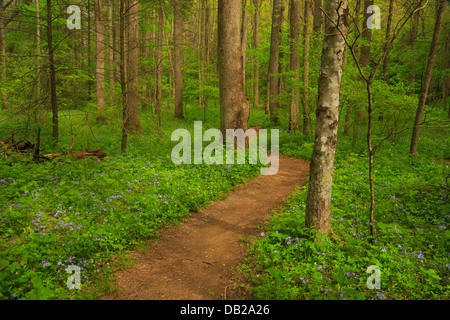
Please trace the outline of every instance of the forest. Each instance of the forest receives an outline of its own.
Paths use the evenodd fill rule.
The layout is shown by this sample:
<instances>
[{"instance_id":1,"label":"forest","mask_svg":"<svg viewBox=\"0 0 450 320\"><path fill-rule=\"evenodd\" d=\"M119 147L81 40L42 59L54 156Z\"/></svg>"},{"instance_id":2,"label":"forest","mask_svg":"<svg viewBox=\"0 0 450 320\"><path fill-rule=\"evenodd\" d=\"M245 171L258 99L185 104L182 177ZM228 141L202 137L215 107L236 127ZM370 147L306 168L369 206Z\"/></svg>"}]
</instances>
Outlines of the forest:
<instances>
[{"instance_id":1,"label":"forest","mask_svg":"<svg viewBox=\"0 0 450 320\"><path fill-rule=\"evenodd\" d=\"M0 300L130 300L449 300L450 291L450 2L439 0L0 0Z\"/></svg>"}]
</instances>

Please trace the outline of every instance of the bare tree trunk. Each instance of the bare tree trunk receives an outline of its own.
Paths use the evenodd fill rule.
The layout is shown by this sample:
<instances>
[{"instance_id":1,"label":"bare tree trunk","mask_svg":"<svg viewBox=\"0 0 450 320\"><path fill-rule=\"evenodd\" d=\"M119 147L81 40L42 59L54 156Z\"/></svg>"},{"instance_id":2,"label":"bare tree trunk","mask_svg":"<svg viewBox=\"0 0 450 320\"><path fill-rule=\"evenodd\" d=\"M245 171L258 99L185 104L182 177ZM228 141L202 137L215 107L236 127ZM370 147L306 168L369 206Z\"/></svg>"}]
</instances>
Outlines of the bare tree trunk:
<instances>
[{"instance_id":1,"label":"bare tree trunk","mask_svg":"<svg viewBox=\"0 0 450 320\"><path fill-rule=\"evenodd\" d=\"M168 54L167 54L169 62L170 67L170 71L168 73L168 80L169 88L172 83L172 79L174 76L174 66L173 59L172 57L173 53L169 44L169 39L173 37L171 33L170 35L168 30L164 30L164 25L163 27L163 38L165 38L165 42ZM167 102L167 106L170 110L171 104L172 98L170 94L168 96ZM163 9L163 17L165 17L164 10L164 6ZM172 29L172 34L173 32L173 27Z\"/></svg>"},{"instance_id":2,"label":"bare tree trunk","mask_svg":"<svg viewBox=\"0 0 450 320\"><path fill-rule=\"evenodd\" d=\"M362 28L362 35L364 39L365 43L361 46L360 58L359 62L360 62L361 67L366 67L369 65L370 59L370 53L371 35L371 31L367 26L367 21L369 18L371 14L367 13L367 8L372 5L374 1L372 0L365 0L364 3L364 24Z\"/></svg>"},{"instance_id":3,"label":"bare tree trunk","mask_svg":"<svg viewBox=\"0 0 450 320\"><path fill-rule=\"evenodd\" d=\"M183 67L182 40L182 29L183 25L181 7L181 0L174 0L173 4L174 8L174 54L175 76L175 112L174 116L177 118L182 119L184 118L183 109L183 92L184 88L183 79L183 75L182 71Z\"/></svg>"},{"instance_id":4,"label":"bare tree trunk","mask_svg":"<svg viewBox=\"0 0 450 320\"><path fill-rule=\"evenodd\" d=\"M279 48L280 36L282 21L284 10L283 4L281 0L274 0L273 3L272 19L271 38L270 56L269 65L269 100L270 120L274 123L278 123L278 110L280 106L278 101L279 77L277 74L279 73Z\"/></svg>"},{"instance_id":5,"label":"bare tree trunk","mask_svg":"<svg viewBox=\"0 0 450 320\"><path fill-rule=\"evenodd\" d=\"M104 45L103 6L102 0L95 0L95 22L96 44L96 101L99 114L99 119L104 120L106 112L105 93L105 53L104 51L105 47Z\"/></svg>"},{"instance_id":6,"label":"bare tree trunk","mask_svg":"<svg viewBox=\"0 0 450 320\"><path fill-rule=\"evenodd\" d=\"M138 29L139 13L139 5L138 0L129 0L129 5L128 10L129 14L128 35L128 63L126 68L127 72L127 96L126 94L128 113L128 117L125 122L128 132L141 132L141 127L139 115L139 102L138 79L139 51L139 33Z\"/></svg>"},{"instance_id":7,"label":"bare tree trunk","mask_svg":"<svg viewBox=\"0 0 450 320\"><path fill-rule=\"evenodd\" d=\"M113 21L114 21L113 0L109 0L108 6L109 24L109 33L110 37L109 42L109 75L110 87L110 91L109 106L113 106L114 102L115 88L115 57L114 59L115 53L115 38L116 36Z\"/></svg>"},{"instance_id":8,"label":"bare tree trunk","mask_svg":"<svg viewBox=\"0 0 450 320\"><path fill-rule=\"evenodd\" d=\"M163 74L162 63L163 63L162 56L163 29L164 23L164 16L163 12L162 1L159 1L159 5L158 12L159 12L158 17L159 25L158 23L157 50L157 59L156 64L157 62L156 71L157 80L156 93L155 108L158 118L158 130L161 125L161 119L162 97L162 78Z\"/></svg>"},{"instance_id":9,"label":"bare tree trunk","mask_svg":"<svg viewBox=\"0 0 450 320\"><path fill-rule=\"evenodd\" d=\"M353 25L355 29L354 31L355 33L354 37L359 36L361 32L360 18L361 10L361 0L356 0L355 6L354 19L354 23ZM356 45L354 49L354 52L356 56L359 56L359 46ZM354 60L355 65L357 61Z\"/></svg>"},{"instance_id":10,"label":"bare tree trunk","mask_svg":"<svg viewBox=\"0 0 450 320\"><path fill-rule=\"evenodd\" d=\"M48 51L50 83L51 111L52 109L52 134L54 142L57 143L58 141L58 114L56 86L56 80L54 58L54 50L52 38L53 38L52 21L52 9L51 0L47 0L47 33Z\"/></svg>"},{"instance_id":11,"label":"bare tree trunk","mask_svg":"<svg viewBox=\"0 0 450 320\"><path fill-rule=\"evenodd\" d=\"M412 72L410 76L410 83L414 83L416 79L416 74L415 70L416 66L416 59L417 59L415 51L416 49L416 45L418 33L419 21L419 11L418 11L413 14L413 18L410 36L410 40L411 48L413 52L412 59L412 66L411 70Z\"/></svg>"},{"instance_id":12,"label":"bare tree trunk","mask_svg":"<svg viewBox=\"0 0 450 320\"><path fill-rule=\"evenodd\" d=\"M122 64L121 57L122 59L121 52L121 36L120 23L121 19L123 19L120 15L120 10L121 0L113 0L114 3L119 5L119 13L115 16L114 20L117 22L112 25L114 25L115 33L114 46L114 50L116 53L114 57L115 59L116 70L115 75L115 79L121 86L121 80ZM120 101L121 97L120 99L118 95L117 100L118 101Z\"/></svg>"},{"instance_id":13,"label":"bare tree trunk","mask_svg":"<svg viewBox=\"0 0 450 320\"><path fill-rule=\"evenodd\" d=\"M254 73L253 74L253 108L258 110L259 104L259 62L258 55L255 55L253 58ZM259 0L253 0L255 11L253 31L253 48L256 52L259 47Z\"/></svg>"},{"instance_id":14,"label":"bare tree trunk","mask_svg":"<svg viewBox=\"0 0 450 320\"><path fill-rule=\"evenodd\" d=\"M295 133L295 132L299 131L299 107L298 109L299 98L298 81L299 83L300 53L299 45L300 23L300 0L291 0L290 5L290 46L291 50L290 55L290 70L293 74L294 81L293 86L291 90L291 96L289 124L289 130Z\"/></svg>"},{"instance_id":15,"label":"bare tree trunk","mask_svg":"<svg viewBox=\"0 0 450 320\"><path fill-rule=\"evenodd\" d=\"M249 102L243 87L243 62L241 56L242 51L241 44L241 0L218 0L218 59L219 79L220 101L221 125L221 130L224 136L226 135L226 129L239 129L248 130L248 123L250 112Z\"/></svg>"},{"instance_id":16,"label":"bare tree trunk","mask_svg":"<svg viewBox=\"0 0 450 320\"><path fill-rule=\"evenodd\" d=\"M246 91L246 87L245 82L246 84L246 52L248 36L247 14L246 10L247 4L247 0L242 0L242 17L241 38L241 51L243 70L242 69L243 75L243 85L244 91Z\"/></svg>"},{"instance_id":17,"label":"bare tree trunk","mask_svg":"<svg viewBox=\"0 0 450 320\"><path fill-rule=\"evenodd\" d=\"M352 109L351 107L351 103L348 103L348 107L347 108L345 121L344 130L344 134L347 135L350 128L350 122Z\"/></svg>"},{"instance_id":18,"label":"bare tree trunk","mask_svg":"<svg viewBox=\"0 0 450 320\"><path fill-rule=\"evenodd\" d=\"M445 110L447 107L447 96L449 95L450 83L450 76L446 75L443 79L442 88L442 93L443 109ZM450 34L449 34L446 39L444 54L444 69L449 69L450 67ZM450 106L449 108L449 119L450 117Z\"/></svg>"},{"instance_id":19,"label":"bare tree trunk","mask_svg":"<svg viewBox=\"0 0 450 320\"><path fill-rule=\"evenodd\" d=\"M394 0L390 0L389 7L389 14L387 22L386 32L385 41L386 39L386 44L384 49L386 53L386 58L384 59L383 66L383 75L385 81L386 79L387 72L388 66L388 60L390 49L390 45L389 47L388 43L390 36L392 22L394 9Z\"/></svg>"},{"instance_id":20,"label":"bare tree trunk","mask_svg":"<svg viewBox=\"0 0 450 320\"><path fill-rule=\"evenodd\" d=\"M86 72L85 64L85 60L84 57L86 53L85 50L85 40L84 33L85 28L82 19L82 24L81 28L82 28L79 33L80 53L80 60L81 70L84 75ZM84 1L86 0L80 0L80 4L83 9L84 9Z\"/></svg>"},{"instance_id":21,"label":"bare tree trunk","mask_svg":"<svg viewBox=\"0 0 450 320\"><path fill-rule=\"evenodd\" d=\"M6 78L6 57L5 34L5 25L4 10L3 6L0 6L0 70L1 68L0 77L0 92L1 98L0 96L1 109L7 109L7 97L5 89L5 84L7 83Z\"/></svg>"},{"instance_id":22,"label":"bare tree trunk","mask_svg":"<svg viewBox=\"0 0 450 320\"><path fill-rule=\"evenodd\" d=\"M143 26L140 36L141 40L140 49L141 60L145 62L140 69L140 74L144 76L139 78L144 80L141 82L141 103L142 109L148 108L150 104L150 98L148 93L149 83L147 75L150 69L148 64L150 48L149 43L149 33L148 31L150 19L146 19L140 22Z\"/></svg>"},{"instance_id":23,"label":"bare tree trunk","mask_svg":"<svg viewBox=\"0 0 450 320\"><path fill-rule=\"evenodd\" d=\"M204 107L204 100L203 77L203 55L204 43L203 45L204 38L202 32L204 31L203 27L204 21L204 0L198 1L198 15L199 13L198 23L197 52L198 68L199 90L199 99L198 101L200 109Z\"/></svg>"},{"instance_id":24,"label":"bare tree trunk","mask_svg":"<svg viewBox=\"0 0 450 320\"><path fill-rule=\"evenodd\" d=\"M436 58L438 46L439 39L442 27L443 19L446 7L446 0L438 0L440 1L432 40L426 69L425 73L421 92L414 125L411 141L410 150L410 154L413 155L417 153L417 148L419 136L420 127L425 106L426 99L428 94L428 90L430 85L432 73Z\"/></svg>"},{"instance_id":25,"label":"bare tree trunk","mask_svg":"<svg viewBox=\"0 0 450 320\"><path fill-rule=\"evenodd\" d=\"M322 26L322 13L321 8L322 4L322 0L314 0L314 5L313 24L313 30L315 34L316 34L320 33Z\"/></svg>"},{"instance_id":26,"label":"bare tree trunk","mask_svg":"<svg viewBox=\"0 0 450 320\"><path fill-rule=\"evenodd\" d=\"M126 95L127 95L127 88L125 70L125 37L126 13L126 0L119 0L120 2L119 38L120 56L120 76L121 94L121 98L123 115L122 138L121 145L121 149L122 153L126 153L128 132L126 125L127 120L129 116L129 111L128 111Z\"/></svg>"},{"instance_id":27,"label":"bare tree trunk","mask_svg":"<svg viewBox=\"0 0 450 320\"><path fill-rule=\"evenodd\" d=\"M44 116L44 111L42 107L40 102L41 90L41 73L40 75L41 69L41 45L40 22L40 15L39 0L36 0L36 43L37 57L36 61L37 67L36 66L37 71L36 78L36 101L38 105L37 108L37 122L42 124ZM2 23L0 16L0 24Z\"/></svg>"},{"instance_id":28,"label":"bare tree trunk","mask_svg":"<svg viewBox=\"0 0 450 320\"><path fill-rule=\"evenodd\" d=\"M208 85L208 79L209 73L208 73L210 45L209 40L209 34L210 12L209 1L205 0L204 7L203 40L204 47L203 50L202 69L203 85L206 86ZM204 118L206 122L206 112L208 105L208 95L206 92L203 96L203 101Z\"/></svg>"},{"instance_id":29,"label":"bare tree trunk","mask_svg":"<svg viewBox=\"0 0 450 320\"><path fill-rule=\"evenodd\" d=\"M305 0L304 17L304 40L303 63L303 72L302 79L303 87L302 94L303 116L303 135L308 136L311 129L310 108L309 109L308 96L309 70L310 39L311 35L311 27L310 27L312 15L311 0Z\"/></svg>"},{"instance_id":30,"label":"bare tree trunk","mask_svg":"<svg viewBox=\"0 0 450 320\"><path fill-rule=\"evenodd\" d=\"M88 62L87 69L89 77L91 76L92 69L91 68L91 13L90 0L87 0L87 20L88 28L87 33L88 37L87 42L87 50ZM91 98L92 86L92 82L90 78L88 78L88 100L92 99Z\"/></svg>"},{"instance_id":31,"label":"bare tree trunk","mask_svg":"<svg viewBox=\"0 0 450 320\"><path fill-rule=\"evenodd\" d=\"M318 86L318 99L314 149L310 167L309 187L306 204L306 227L316 227L315 233L333 234L330 212L332 184L334 167L334 163L337 140L340 89L341 85L343 56L345 47L345 42L335 26L329 19L325 19L325 29L321 67ZM347 7L347 1L331 0L325 2L324 11L335 24L339 23L339 27L346 37L348 31L343 22L343 14Z\"/></svg>"}]
</instances>

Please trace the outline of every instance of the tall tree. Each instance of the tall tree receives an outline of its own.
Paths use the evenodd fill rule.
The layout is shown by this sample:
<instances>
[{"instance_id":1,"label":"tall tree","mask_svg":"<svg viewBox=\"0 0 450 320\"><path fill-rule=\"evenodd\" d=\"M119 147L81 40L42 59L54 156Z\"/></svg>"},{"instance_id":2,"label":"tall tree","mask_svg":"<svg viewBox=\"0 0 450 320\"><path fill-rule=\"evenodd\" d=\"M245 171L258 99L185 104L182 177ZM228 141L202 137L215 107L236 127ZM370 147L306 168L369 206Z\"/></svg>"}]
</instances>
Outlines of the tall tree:
<instances>
[{"instance_id":1,"label":"tall tree","mask_svg":"<svg viewBox=\"0 0 450 320\"><path fill-rule=\"evenodd\" d=\"M162 1L159 1L158 14L158 25L157 48L157 61L156 72L157 82L156 91L155 110L157 114L158 118L158 128L160 128L161 122L162 95L162 86L163 68L162 66L163 62L162 57L163 35L164 20L163 5Z\"/></svg>"},{"instance_id":2,"label":"tall tree","mask_svg":"<svg viewBox=\"0 0 450 320\"><path fill-rule=\"evenodd\" d=\"M6 56L5 33L5 19L4 14L6 7L6 3L5 5L1 4L0 7L0 92L1 98L0 96L1 109L7 109L7 98L5 89L6 79Z\"/></svg>"},{"instance_id":3,"label":"tall tree","mask_svg":"<svg viewBox=\"0 0 450 320\"><path fill-rule=\"evenodd\" d=\"M114 11L113 0L108 0L108 8L109 30L109 71L110 91L109 95L110 95L109 103L111 107L114 103L115 87L115 57L114 59L116 49L115 45L115 41L116 35L114 25Z\"/></svg>"},{"instance_id":4,"label":"tall tree","mask_svg":"<svg viewBox=\"0 0 450 320\"><path fill-rule=\"evenodd\" d=\"M390 46L388 46L388 43L390 36L394 10L394 0L390 0L389 5L389 13L387 22L385 39L386 39L385 45L384 49L386 53L386 58L384 59L383 66L383 76L386 81L386 77L388 68L388 59L390 50Z\"/></svg>"},{"instance_id":5,"label":"tall tree","mask_svg":"<svg viewBox=\"0 0 450 320\"><path fill-rule=\"evenodd\" d=\"M306 136L309 134L311 127L310 111L308 99L309 95L308 91L309 77L309 61L310 49L311 27L312 9L310 0L305 0L304 17L304 32L303 63L303 67L302 82L303 86L302 93L303 117L303 135Z\"/></svg>"},{"instance_id":6,"label":"tall tree","mask_svg":"<svg viewBox=\"0 0 450 320\"><path fill-rule=\"evenodd\" d=\"M40 15L39 0L36 0L36 43L37 57L36 61L37 67L36 66L37 71L36 78L36 100L38 104L38 108L37 112L38 116L38 122L40 123L43 119L43 114L42 116L43 111L43 107L42 109L40 102L41 88L41 74L40 76L41 68L41 45L40 22Z\"/></svg>"},{"instance_id":7,"label":"tall tree","mask_svg":"<svg viewBox=\"0 0 450 320\"><path fill-rule=\"evenodd\" d=\"M138 0L128 0L128 25L127 29L128 39L128 51L126 71L127 75L127 92L126 96L127 102L127 116L125 120L125 126L129 132L141 132L141 127L139 115L139 103L138 80L139 49L139 31L138 27L139 15L139 5Z\"/></svg>"},{"instance_id":8,"label":"tall tree","mask_svg":"<svg viewBox=\"0 0 450 320\"><path fill-rule=\"evenodd\" d=\"M258 110L259 102L259 58L257 52L253 58L253 108ZM259 0L253 0L254 8L255 6L255 11L253 27L253 48L256 53L259 46L259 25L260 5Z\"/></svg>"},{"instance_id":9,"label":"tall tree","mask_svg":"<svg viewBox=\"0 0 450 320\"><path fill-rule=\"evenodd\" d=\"M450 66L450 34L448 34L446 39L444 53L444 70L448 70L446 74L443 78L442 87L442 93L443 109L445 110L447 107L447 96L449 95L450 87L450 76L448 72L449 72ZM449 119L450 117L450 106L448 111Z\"/></svg>"},{"instance_id":10,"label":"tall tree","mask_svg":"<svg viewBox=\"0 0 450 320\"><path fill-rule=\"evenodd\" d=\"M126 95L127 95L127 90L125 66L126 61L125 56L125 36L126 14L125 15L126 7L126 0L119 0L120 11L119 18L119 35L120 65L120 74L121 96L122 109L123 117L122 134L121 149L122 153L126 153L128 135L128 131L126 125L125 126L128 116L128 111Z\"/></svg>"},{"instance_id":11,"label":"tall tree","mask_svg":"<svg viewBox=\"0 0 450 320\"><path fill-rule=\"evenodd\" d=\"M315 34L316 34L320 33L322 26L322 13L321 8L322 4L322 0L314 0L314 4L313 23L313 30Z\"/></svg>"},{"instance_id":12,"label":"tall tree","mask_svg":"<svg viewBox=\"0 0 450 320\"><path fill-rule=\"evenodd\" d=\"M246 72L246 54L248 35L247 11L247 0L242 0L242 17L241 38L241 51L243 70L242 69L243 75L243 84L244 90L245 92L246 75L245 70Z\"/></svg>"},{"instance_id":13,"label":"tall tree","mask_svg":"<svg viewBox=\"0 0 450 320\"><path fill-rule=\"evenodd\" d=\"M416 45L417 41L419 24L420 12L418 11L413 14L413 21L411 21L410 42L410 44L412 52L412 59L411 61L412 65L411 69L410 82L414 83L416 79L416 62L417 58L416 51Z\"/></svg>"},{"instance_id":14,"label":"tall tree","mask_svg":"<svg viewBox=\"0 0 450 320\"><path fill-rule=\"evenodd\" d=\"M363 45L361 46L360 57L359 64L360 62L361 67L365 67L369 65L370 57L370 53L371 49L370 49L372 34L371 30L367 26L367 22L371 15L368 11L368 7L372 5L373 5L374 1L372 0L365 0L364 3L364 24L362 30L362 34L364 41Z\"/></svg>"},{"instance_id":15,"label":"tall tree","mask_svg":"<svg viewBox=\"0 0 450 320\"><path fill-rule=\"evenodd\" d=\"M241 44L241 0L218 0L218 60L219 82L221 125L221 130L224 135L226 134L226 129L239 129L248 130L248 123L250 112L250 105L243 86L243 62L241 56L242 51Z\"/></svg>"},{"instance_id":16,"label":"tall tree","mask_svg":"<svg viewBox=\"0 0 450 320\"><path fill-rule=\"evenodd\" d=\"M293 82L291 93L291 99L289 116L289 131L295 132L299 130L299 109L298 105L299 101L298 82L299 82L300 54L299 42L300 26L300 0L291 0L290 5L290 46L291 50L290 55L290 70L292 74Z\"/></svg>"},{"instance_id":17,"label":"tall tree","mask_svg":"<svg viewBox=\"0 0 450 320\"><path fill-rule=\"evenodd\" d=\"M269 75L269 100L270 120L274 123L278 123L278 110L280 107L278 99L279 91L279 48L281 28L284 10L284 6L281 0L273 0L272 18L271 37L270 53L269 68L268 77Z\"/></svg>"},{"instance_id":18,"label":"tall tree","mask_svg":"<svg viewBox=\"0 0 450 320\"><path fill-rule=\"evenodd\" d=\"M204 5L203 29L203 47L202 70L202 75L203 81L205 86L207 86L209 77L208 69L210 61L209 57L210 57L209 51L210 51L209 33L210 25L210 7L209 0L205 0ZM202 99L205 119L206 119L206 111L208 104L208 94L205 94Z\"/></svg>"},{"instance_id":19,"label":"tall tree","mask_svg":"<svg viewBox=\"0 0 450 320\"><path fill-rule=\"evenodd\" d=\"M181 0L173 0L174 14L174 50L175 82L175 112L174 116L180 119L184 118L183 109L183 92L184 88L183 77L183 65L182 42L182 30L183 26L182 11Z\"/></svg>"},{"instance_id":20,"label":"tall tree","mask_svg":"<svg viewBox=\"0 0 450 320\"><path fill-rule=\"evenodd\" d=\"M87 69L89 76L87 83L88 85L88 97L89 101L91 99L92 85L92 81L90 80L91 72L92 72L91 65L91 4L90 0L87 0L87 52L87 57L88 61L87 65Z\"/></svg>"},{"instance_id":21,"label":"tall tree","mask_svg":"<svg viewBox=\"0 0 450 320\"><path fill-rule=\"evenodd\" d=\"M323 50L318 87L318 100L317 104L315 138L313 155L311 159L309 185L306 204L306 227L315 227L317 233L333 234L330 215L331 195L335 154L337 141L338 121L343 58L345 43L335 24L343 31L345 37L348 30L344 22L344 13L347 8L347 1L330 0L325 2L324 11L330 19L325 19L325 30L323 44Z\"/></svg>"},{"instance_id":22,"label":"tall tree","mask_svg":"<svg viewBox=\"0 0 450 320\"><path fill-rule=\"evenodd\" d=\"M58 141L58 110L57 101L56 82L56 78L54 56L53 38L52 11L52 7L51 0L47 0L47 34L48 52L49 68L50 90L50 95L52 115L52 134L54 142L57 143Z\"/></svg>"},{"instance_id":23,"label":"tall tree","mask_svg":"<svg viewBox=\"0 0 450 320\"><path fill-rule=\"evenodd\" d=\"M106 112L105 93L105 57L104 34L103 5L102 0L95 0L94 6L95 14L95 23L96 45L96 74L95 72L96 80L96 101L99 114L99 119L104 120Z\"/></svg>"},{"instance_id":24,"label":"tall tree","mask_svg":"<svg viewBox=\"0 0 450 320\"><path fill-rule=\"evenodd\" d=\"M197 47L198 73L199 93L199 97L198 101L199 103L199 107L204 109L204 116L206 113L205 109L204 96L204 78L203 80L204 72L204 63L203 59L204 57L203 53L205 50L204 38L203 34L204 30L203 25L204 27L204 21L205 13L204 15L205 0L200 0L202 1L198 1L198 12L199 16L198 21L198 28Z\"/></svg>"},{"instance_id":25,"label":"tall tree","mask_svg":"<svg viewBox=\"0 0 450 320\"><path fill-rule=\"evenodd\" d=\"M361 33L360 14L361 16L361 1L363 0L356 0L355 5L353 21L353 23L352 25L354 29L354 37L359 37ZM359 56L359 47L355 45L354 49L353 49L356 56ZM355 65L357 61L354 61Z\"/></svg>"},{"instance_id":26,"label":"tall tree","mask_svg":"<svg viewBox=\"0 0 450 320\"><path fill-rule=\"evenodd\" d=\"M438 46L439 39L442 27L443 19L446 7L446 0L439 0L439 5L436 18L432 41L430 46L430 50L427 64L424 77L418 105L416 113L416 116L412 135L410 149L410 154L413 155L417 153L417 148L420 128L421 124L427 96L431 80L431 77L436 58Z\"/></svg>"}]
</instances>

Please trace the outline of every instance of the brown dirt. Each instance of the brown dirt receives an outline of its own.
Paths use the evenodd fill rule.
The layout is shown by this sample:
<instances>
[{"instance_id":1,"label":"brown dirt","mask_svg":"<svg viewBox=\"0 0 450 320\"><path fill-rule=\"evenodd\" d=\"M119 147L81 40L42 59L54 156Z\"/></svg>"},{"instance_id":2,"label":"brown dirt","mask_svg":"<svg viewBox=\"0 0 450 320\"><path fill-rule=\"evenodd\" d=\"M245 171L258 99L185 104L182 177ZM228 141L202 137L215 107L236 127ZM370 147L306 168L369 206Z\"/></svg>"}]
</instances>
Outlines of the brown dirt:
<instances>
[{"instance_id":1,"label":"brown dirt","mask_svg":"<svg viewBox=\"0 0 450 320\"><path fill-rule=\"evenodd\" d=\"M309 162L302 160L280 156L279 172L272 176L259 176L229 193L227 199L215 202L186 219L177 227L164 232L159 242L151 244L148 252L132 252L132 257L136 257L138 262L134 266L117 272L117 280L115 284L119 289L119 293L114 293L103 296L101 300L178 300L182 299L193 300L233 299L240 293L233 292L231 279L237 275L236 268L246 256L246 251L249 245L247 239L253 236L260 236L257 227L265 221L274 209L282 205L290 193L304 182L309 168Z\"/></svg>"}]
</instances>

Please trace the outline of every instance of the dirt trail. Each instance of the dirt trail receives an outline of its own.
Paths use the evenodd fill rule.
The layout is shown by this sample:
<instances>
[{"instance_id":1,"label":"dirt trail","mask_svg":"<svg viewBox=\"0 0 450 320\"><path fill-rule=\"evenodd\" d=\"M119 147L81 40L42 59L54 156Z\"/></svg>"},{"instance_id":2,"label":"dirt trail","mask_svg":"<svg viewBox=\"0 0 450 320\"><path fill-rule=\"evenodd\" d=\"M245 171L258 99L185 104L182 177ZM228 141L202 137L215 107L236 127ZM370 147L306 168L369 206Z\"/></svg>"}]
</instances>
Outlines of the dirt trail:
<instances>
[{"instance_id":1,"label":"dirt trail","mask_svg":"<svg viewBox=\"0 0 450 320\"><path fill-rule=\"evenodd\" d=\"M150 251L145 253L132 252L132 256L138 258L138 262L132 267L118 272L116 285L120 288L119 293L104 296L100 299L137 300L207 300L233 298L230 288L230 279L236 275L236 268L245 257L248 244L242 238L258 234L257 228L271 213L274 208L283 204L288 194L305 181L309 166L307 161L280 156L279 172L272 176L259 176L229 193L227 199L215 202L184 220L180 226L163 233L161 241L150 245Z\"/></svg>"}]
</instances>

